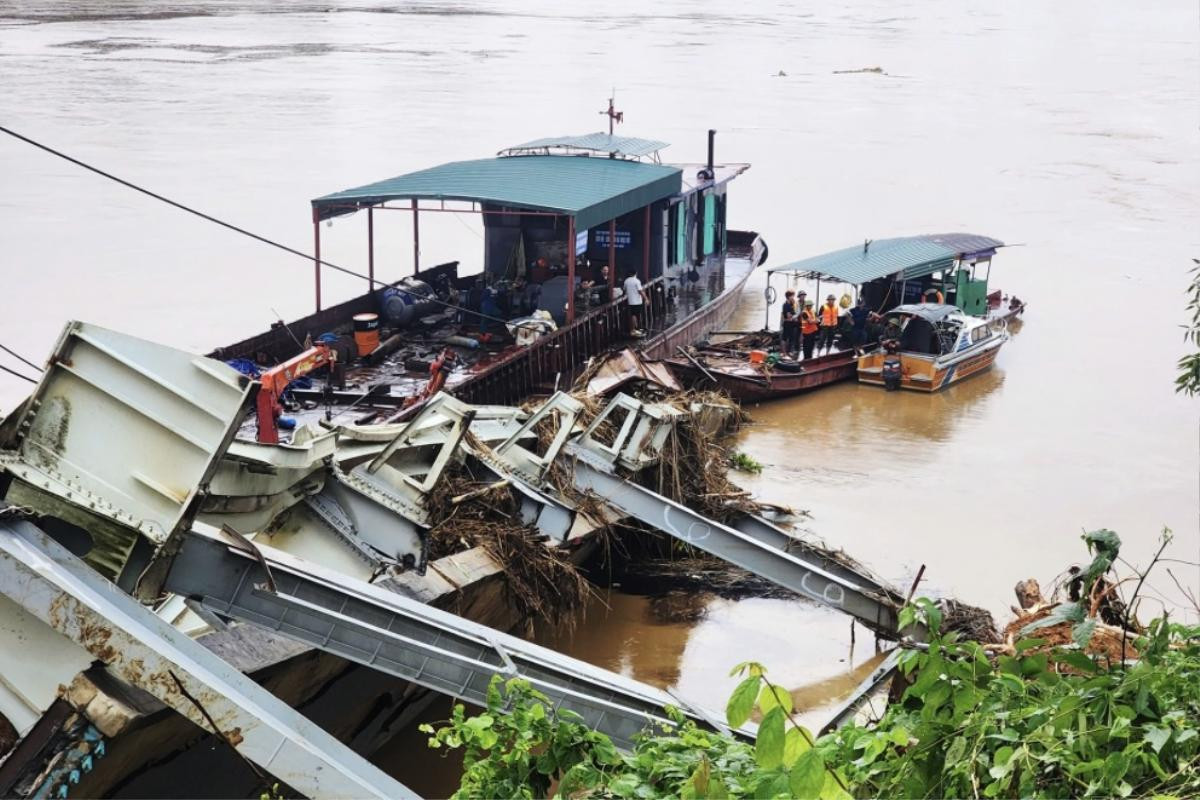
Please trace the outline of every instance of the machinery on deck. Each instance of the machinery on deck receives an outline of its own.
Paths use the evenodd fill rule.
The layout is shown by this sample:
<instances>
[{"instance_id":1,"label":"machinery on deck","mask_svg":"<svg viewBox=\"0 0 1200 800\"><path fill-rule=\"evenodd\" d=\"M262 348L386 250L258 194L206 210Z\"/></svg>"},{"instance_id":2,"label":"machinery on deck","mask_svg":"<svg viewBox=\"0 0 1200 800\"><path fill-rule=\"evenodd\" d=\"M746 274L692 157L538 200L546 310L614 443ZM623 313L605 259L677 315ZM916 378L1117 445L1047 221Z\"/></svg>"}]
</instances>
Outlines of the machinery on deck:
<instances>
[{"instance_id":1,"label":"machinery on deck","mask_svg":"<svg viewBox=\"0 0 1200 800\"><path fill-rule=\"evenodd\" d=\"M306 342L306 349L298 355L262 373L259 379L261 384L256 401L257 425L257 441L266 444L279 444L279 418L284 410L281 399L289 384L295 379L306 375L322 367L330 367L331 372L338 362L335 350L325 343L312 344L311 340Z\"/></svg>"}]
</instances>

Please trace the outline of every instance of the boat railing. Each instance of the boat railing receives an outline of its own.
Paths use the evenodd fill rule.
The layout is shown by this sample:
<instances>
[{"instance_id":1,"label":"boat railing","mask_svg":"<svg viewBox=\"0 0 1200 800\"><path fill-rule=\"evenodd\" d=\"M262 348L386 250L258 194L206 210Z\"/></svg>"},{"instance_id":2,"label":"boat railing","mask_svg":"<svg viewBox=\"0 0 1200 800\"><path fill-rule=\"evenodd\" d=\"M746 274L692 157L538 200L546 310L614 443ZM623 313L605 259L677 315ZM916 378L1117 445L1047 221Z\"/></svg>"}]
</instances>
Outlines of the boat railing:
<instances>
[{"instance_id":1,"label":"boat railing","mask_svg":"<svg viewBox=\"0 0 1200 800\"><path fill-rule=\"evenodd\" d=\"M459 399L473 403L515 403L534 393L552 391L563 378L569 379L589 358L602 352L625 337L622 325L622 308L626 298L622 297L592 308L573 321L488 365L483 371L454 386L450 391Z\"/></svg>"}]
</instances>

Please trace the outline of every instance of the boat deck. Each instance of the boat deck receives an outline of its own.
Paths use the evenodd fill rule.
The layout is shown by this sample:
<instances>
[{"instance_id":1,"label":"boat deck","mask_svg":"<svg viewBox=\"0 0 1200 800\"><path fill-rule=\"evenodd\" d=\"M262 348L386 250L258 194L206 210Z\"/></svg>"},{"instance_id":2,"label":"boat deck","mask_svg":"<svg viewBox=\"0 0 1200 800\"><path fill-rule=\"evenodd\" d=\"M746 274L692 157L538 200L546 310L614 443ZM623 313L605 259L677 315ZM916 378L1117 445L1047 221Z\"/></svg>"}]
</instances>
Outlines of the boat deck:
<instances>
[{"instance_id":1,"label":"boat deck","mask_svg":"<svg viewBox=\"0 0 1200 800\"><path fill-rule=\"evenodd\" d=\"M496 367L520 358L531 346L516 344L507 332L499 333L499 323L489 323L494 338L474 348L444 343L447 336L479 337L478 327L458 324L449 312L416 329L402 332L403 341L395 351L368 365L357 359L346 366L344 387L327 392L325 375L311 375L302 389L295 383L288 393L289 408L285 415L300 425L330 417L336 422L362 424L394 420L429 383L428 363L447 348L459 361L447 374L445 388L452 392L469 381L486 378ZM559 329L568 339L567 349L576 349L581 342L594 351L639 347L652 342L673 341L672 333L696 320L700 312L728 293L738 291L755 265L757 249L732 245L724 259L714 259L696 269L693 281L686 268L674 267L666 275L651 282L652 312L642 320L643 337L629 338L623 323L624 298L585 310L573 324ZM565 386L582 363L575 359L550 372ZM257 422L252 412L239 428L239 439L254 439ZM603 342L589 341L599 337L569 335L588 328L603 327ZM552 393L556 384L529 385L529 393ZM351 332L348 321L328 332L345 336ZM728 298L730 311L737 298ZM674 303L665 302L673 292Z\"/></svg>"}]
</instances>

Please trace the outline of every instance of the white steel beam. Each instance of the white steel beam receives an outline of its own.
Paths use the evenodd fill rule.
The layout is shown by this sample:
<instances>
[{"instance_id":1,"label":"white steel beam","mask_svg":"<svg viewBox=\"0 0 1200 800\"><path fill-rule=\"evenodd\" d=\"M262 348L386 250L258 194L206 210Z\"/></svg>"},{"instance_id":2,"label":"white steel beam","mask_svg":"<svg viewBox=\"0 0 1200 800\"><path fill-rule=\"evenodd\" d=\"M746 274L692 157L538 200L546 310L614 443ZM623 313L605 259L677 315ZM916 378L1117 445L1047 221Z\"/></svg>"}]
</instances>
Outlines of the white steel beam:
<instances>
[{"instance_id":1,"label":"white steel beam","mask_svg":"<svg viewBox=\"0 0 1200 800\"><path fill-rule=\"evenodd\" d=\"M0 522L0 591L26 610L87 649L116 676L147 691L206 730L219 727L217 734L253 763L296 790L314 798L417 798L413 793L227 663L175 629L98 574L28 521Z\"/></svg>"}]
</instances>

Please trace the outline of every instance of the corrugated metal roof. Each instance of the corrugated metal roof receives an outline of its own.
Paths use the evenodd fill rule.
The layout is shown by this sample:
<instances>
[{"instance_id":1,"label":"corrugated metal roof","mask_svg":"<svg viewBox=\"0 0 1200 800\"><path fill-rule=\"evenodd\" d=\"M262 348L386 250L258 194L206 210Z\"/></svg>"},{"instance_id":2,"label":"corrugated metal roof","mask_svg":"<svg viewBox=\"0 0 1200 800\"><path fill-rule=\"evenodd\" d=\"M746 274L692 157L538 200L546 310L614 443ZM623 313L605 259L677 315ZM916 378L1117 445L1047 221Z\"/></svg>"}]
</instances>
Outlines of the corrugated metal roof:
<instances>
[{"instance_id":1,"label":"corrugated metal roof","mask_svg":"<svg viewBox=\"0 0 1200 800\"><path fill-rule=\"evenodd\" d=\"M1004 245L1001 241L984 236L966 233L948 233L884 239L870 242L869 246L859 245L794 262L775 268L771 271L794 271L818 273L823 277L855 284L902 273L904 278L917 278L950 267L959 257L990 252Z\"/></svg>"},{"instance_id":2,"label":"corrugated metal roof","mask_svg":"<svg viewBox=\"0 0 1200 800\"><path fill-rule=\"evenodd\" d=\"M601 132L594 133L541 138L505 149L501 154L515 151L538 150L552 148L569 148L616 154L628 157L638 157L650 155L670 145L665 142L631 137L617 136Z\"/></svg>"},{"instance_id":3,"label":"corrugated metal roof","mask_svg":"<svg viewBox=\"0 0 1200 800\"><path fill-rule=\"evenodd\" d=\"M682 172L676 167L607 158L559 155L555 156L522 156L454 162L317 198L311 202L321 220L395 199L459 200L495 204L518 209L546 211L575 216L577 229L588 228L680 192Z\"/></svg>"}]
</instances>

